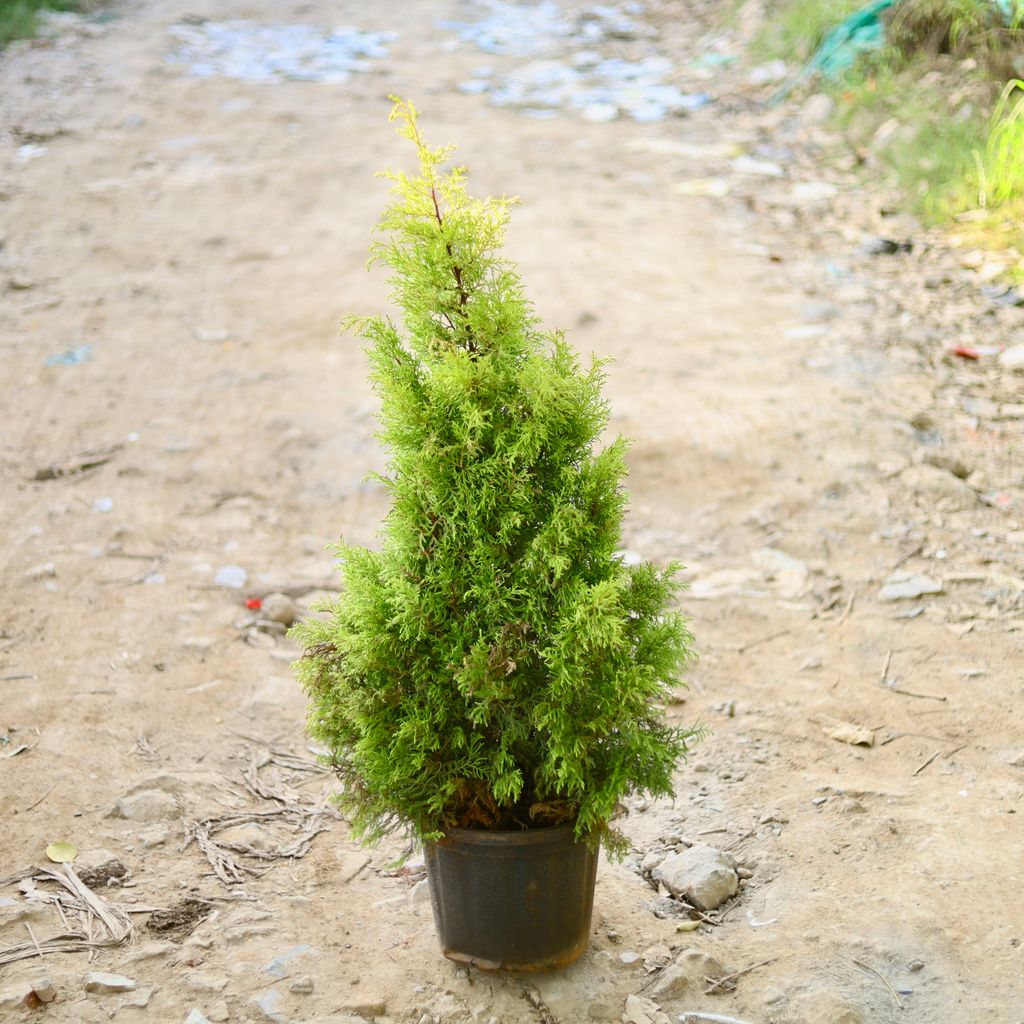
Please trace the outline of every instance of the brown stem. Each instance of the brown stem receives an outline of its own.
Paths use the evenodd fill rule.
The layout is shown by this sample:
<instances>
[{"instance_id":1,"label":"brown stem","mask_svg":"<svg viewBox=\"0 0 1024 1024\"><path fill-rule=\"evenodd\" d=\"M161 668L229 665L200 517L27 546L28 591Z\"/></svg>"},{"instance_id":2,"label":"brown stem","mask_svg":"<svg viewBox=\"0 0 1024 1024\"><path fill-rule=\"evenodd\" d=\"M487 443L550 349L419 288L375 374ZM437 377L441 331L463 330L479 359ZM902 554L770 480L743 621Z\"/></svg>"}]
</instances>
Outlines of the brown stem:
<instances>
[{"instance_id":1,"label":"brown stem","mask_svg":"<svg viewBox=\"0 0 1024 1024\"><path fill-rule=\"evenodd\" d=\"M446 243L446 251L451 262L451 267L458 291L460 311L464 318L469 297L464 285L461 267L454 262L454 254L450 243ZM443 218L440 208L436 188L432 185L430 190L436 219L439 227L443 225ZM475 354L478 349L474 339L472 330L467 322L466 327L467 342L466 347L471 354ZM451 324L451 320L447 313L443 314Z\"/></svg>"}]
</instances>

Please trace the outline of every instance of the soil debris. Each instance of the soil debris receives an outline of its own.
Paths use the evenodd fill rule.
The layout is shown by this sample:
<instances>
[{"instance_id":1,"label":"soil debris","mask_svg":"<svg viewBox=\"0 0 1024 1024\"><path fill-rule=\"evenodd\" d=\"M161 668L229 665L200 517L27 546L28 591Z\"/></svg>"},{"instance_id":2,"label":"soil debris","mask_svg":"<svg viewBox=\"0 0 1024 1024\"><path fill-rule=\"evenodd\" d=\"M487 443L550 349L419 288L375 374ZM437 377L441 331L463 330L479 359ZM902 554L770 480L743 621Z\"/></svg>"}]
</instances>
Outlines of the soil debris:
<instances>
[{"instance_id":1,"label":"soil debris","mask_svg":"<svg viewBox=\"0 0 1024 1024\"><path fill-rule=\"evenodd\" d=\"M145 926L147 930L170 940L179 942L192 933L199 923L211 914L215 906L214 902L196 897L186 897L168 908L157 911L150 915Z\"/></svg>"}]
</instances>

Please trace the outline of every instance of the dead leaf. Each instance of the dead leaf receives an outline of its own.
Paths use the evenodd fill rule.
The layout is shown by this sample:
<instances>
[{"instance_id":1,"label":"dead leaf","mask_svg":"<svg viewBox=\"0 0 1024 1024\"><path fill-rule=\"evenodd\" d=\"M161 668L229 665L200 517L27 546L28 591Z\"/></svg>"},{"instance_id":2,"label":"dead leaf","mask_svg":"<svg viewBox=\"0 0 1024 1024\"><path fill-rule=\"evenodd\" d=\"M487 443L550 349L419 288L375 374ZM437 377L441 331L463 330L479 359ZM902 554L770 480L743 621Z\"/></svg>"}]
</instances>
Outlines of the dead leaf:
<instances>
[{"instance_id":1,"label":"dead leaf","mask_svg":"<svg viewBox=\"0 0 1024 1024\"><path fill-rule=\"evenodd\" d=\"M69 842L56 842L48 845L46 849L46 855L49 860L56 863L65 863L72 862L77 857L78 851L77 847L73 844Z\"/></svg>"},{"instance_id":2,"label":"dead leaf","mask_svg":"<svg viewBox=\"0 0 1024 1024\"><path fill-rule=\"evenodd\" d=\"M875 737L873 732L865 727L848 722L840 722L823 728L826 735L835 740L852 745L858 745L872 747L875 742Z\"/></svg>"}]
</instances>

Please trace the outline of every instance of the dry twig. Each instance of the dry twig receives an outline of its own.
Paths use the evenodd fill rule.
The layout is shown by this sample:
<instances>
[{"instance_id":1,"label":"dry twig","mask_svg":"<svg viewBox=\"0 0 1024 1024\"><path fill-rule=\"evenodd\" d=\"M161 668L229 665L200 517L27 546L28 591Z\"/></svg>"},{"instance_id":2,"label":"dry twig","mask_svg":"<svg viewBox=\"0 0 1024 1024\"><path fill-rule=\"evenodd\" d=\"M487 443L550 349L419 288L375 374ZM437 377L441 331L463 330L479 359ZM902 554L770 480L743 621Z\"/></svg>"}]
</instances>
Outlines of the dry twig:
<instances>
[{"instance_id":1,"label":"dry twig","mask_svg":"<svg viewBox=\"0 0 1024 1024\"><path fill-rule=\"evenodd\" d=\"M751 641L736 648L736 653L742 654L756 647L793 632L790 628L785 628Z\"/></svg>"},{"instance_id":2,"label":"dry twig","mask_svg":"<svg viewBox=\"0 0 1024 1024\"><path fill-rule=\"evenodd\" d=\"M528 985L523 985L522 990L524 997L527 1001L535 1010L540 1024L558 1024L556 1019L536 989Z\"/></svg>"},{"instance_id":3,"label":"dry twig","mask_svg":"<svg viewBox=\"0 0 1024 1024\"><path fill-rule=\"evenodd\" d=\"M53 463L37 470L32 479L38 482L53 480L71 476L80 476L109 462L117 452L123 448L123 444L115 444L107 447L89 450L57 460Z\"/></svg>"},{"instance_id":4,"label":"dry twig","mask_svg":"<svg viewBox=\"0 0 1024 1024\"><path fill-rule=\"evenodd\" d=\"M768 966L777 962L778 958L772 958L717 979L705 977L704 981L710 986L704 994L715 994L732 990L735 986L735 982L744 976L764 967Z\"/></svg>"},{"instance_id":5,"label":"dry twig","mask_svg":"<svg viewBox=\"0 0 1024 1024\"><path fill-rule=\"evenodd\" d=\"M890 692L909 697L936 701L945 703L948 699L944 696L932 695L906 690L897 686L888 684L883 682L883 688Z\"/></svg>"},{"instance_id":6,"label":"dry twig","mask_svg":"<svg viewBox=\"0 0 1024 1024\"><path fill-rule=\"evenodd\" d=\"M69 865L65 864L58 869L29 869L0 879L0 885L26 879L43 882L55 882L60 888L55 892L35 891L36 897L55 906L65 925L65 933L39 941L29 928L30 942L16 944L0 949L0 967L22 960L51 953L93 951L134 942L136 931L130 919L128 907L105 902L83 882ZM78 920L69 926L68 914ZM142 908L131 908L136 913Z\"/></svg>"},{"instance_id":7,"label":"dry twig","mask_svg":"<svg viewBox=\"0 0 1024 1024\"><path fill-rule=\"evenodd\" d=\"M912 773L913 777L917 776L933 763L937 757L941 754L941 750L934 753L928 758ZM968 744L963 744L949 752L946 757L951 757L956 753L965 748Z\"/></svg>"},{"instance_id":8,"label":"dry twig","mask_svg":"<svg viewBox=\"0 0 1024 1024\"><path fill-rule=\"evenodd\" d=\"M886 656L881 674L881 681L883 685L888 676L888 671L890 667L893 655L893 650L889 649Z\"/></svg>"},{"instance_id":9,"label":"dry twig","mask_svg":"<svg viewBox=\"0 0 1024 1024\"><path fill-rule=\"evenodd\" d=\"M247 875L263 875L270 867L256 868L238 859L235 854L264 862L302 858L309 852L314 838L329 828L324 819L338 817L337 813L325 806L303 803L299 794L287 787L272 784L260 777L260 770L271 763L291 771L322 771L320 767L283 751L272 749L261 758L250 750L250 763L241 773L243 783L249 793L261 800L276 802L279 806L263 811L235 811L186 823L183 850L194 842L206 857L217 877L227 885L240 884ZM260 849L250 843L213 838L219 833L239 825L268 823L276 822L290 827L296 838L273 849Z\"/></svg>"},{"instance_id":10,"label":"dry twig","mask_svg":"<svg viewBox=\"0 0 1024 1024\"><path fill-rule=\"evenodd\" d=\"M708 1022L708 1024L750 1024L748 1022L732 1017L719 1014L696 1011L688 1011L680 1015L679 1020L680 1024L699 1024L699 1022Z\"/></svg>"},{"instance_id":11,"label":"dry twig","mask_svg":"<svg viewBox=\"0 0 1024 1024\"><path fill-rule=\"evenodd\" d=\"M23 813L30 811L41 804L57 787L60 782L55 782L51 787L44 792L37 800L24 809Z\"/></svg>"},{"instance_id":12,"label":"dry twig","mask_svg":"<svg viewBox=\"0 0 1024 1024\"><path fill-rule=\"evenodd\" d=\"M894 999L899 1009L905 1009L904 1005L899 995L891 984L879 971L867 964L857 959L853 959L853 963L875 975L879 979L880 979L889 991Z\"/></svg>"},{"instance_id":13,"label":"dry twig","mask_svg":"<svg viewBox=\"0 0 1024 1024\"><path fill-rule=\"evenodd\" d=\"M885 576L890 576L904 564L923 550L925 542L921 541L897 558L884 575Z\"/></svg>"}]
</instances>

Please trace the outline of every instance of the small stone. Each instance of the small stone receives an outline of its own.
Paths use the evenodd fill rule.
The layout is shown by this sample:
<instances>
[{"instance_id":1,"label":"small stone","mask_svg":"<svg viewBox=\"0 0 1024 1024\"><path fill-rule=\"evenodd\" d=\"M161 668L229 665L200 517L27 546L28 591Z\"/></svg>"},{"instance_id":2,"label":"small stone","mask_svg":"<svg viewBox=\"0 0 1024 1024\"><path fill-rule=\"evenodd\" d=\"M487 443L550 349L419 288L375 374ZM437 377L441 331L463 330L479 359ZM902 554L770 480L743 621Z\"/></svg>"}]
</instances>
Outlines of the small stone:
<instances>
[{"instance_id":1,"label":"small stone","mask_svg":"<svg viewBox=\"0 0 1024 1024\"><path fill-rule=\"evenodd\" d=\"M879 592L878 599L883 602L890 602L909 599L916 599L922 596L943 593L944 588L942 583L924 574L906 573L895 573L888 577Z\"/></svg>"},{"instance_id":2,"label":"small stone","mask_svg":"<svg viewBox=\"0 0 1024 1024\"><path fill-rule=\"evenodd\" d=\"M828 119L834 109L835 103L830 95L823 93L811 95L804 103L800 112L800 119L804 125L818 125Z\"/></svg>"},{"instance_id":3,"label":"small stone","mask_svg":"<svg viewBox=\"0 0 1024 1024\"><path fill-rule=\"evenodd\" d=\"M624 965L633 965L642 959L641 955L633 951L624 951L619 954L618 958Z\"/></svg>"},{"instance_id":4,"label":"small stone","mask_svg":"<svg viewBox=\"0 0 1024 1024\"><path fill-rule=\"evenodd\" d=\"M168 826L158 824L139 831L138 837L145 849L151 849L163 845L171 836L171 830Z\"/></svg>"},{"instance_id":5,"label":"small stone","mask_svg":"<svg viewBox=\"0 0 1024 1024\"><path fill-rule=\"evenodd\" d=\"M658 976L650 991L653 999L660 1001L666 1001L678 998L690 990L690 977L678 963L672 963L665 967Z\"/></svg>"},{"instance_id":6,"label":"small stone","mask_svg":"<svg viewBox=\"0 0 1024 1024\"><path fill-rule=\"evenodd\" d=\"M138 989L125 998L121 1003L122 1007L126 1007L143 1008L147 1007L154 990L151 986Z\"/></svg>"},{"instance_id":7,"label":"small stone","mask_svg":"<svg viewBox=\"0 0 1024 1024\"><path fill-rule=\"evenodd\" d=\"M824 204L836 196L839 190L836 185L826 182L809 181L811 182L798 182L791 187L789 194L789 202L794 205L813 205Z\"/></svg>"},{"instance_id":8,"label":"small stone","mask_svg":"<svg viewBox=\"0 0 1024 1024\"><path fill-rule=\"evenodd\" d=\"M776 548L765 547L755 552L753 556L754 563L765 575L766 579L773 583L781 597L793 600L805 593L809 571L808 565Z\"/></svg>"},{"instance_id":9,"label":"small stone","mask_svg":"<svg viewBox=\"0 0 1024 1024\"><path fill-rule=\"evenodd\" d=\"M696 844L688 849L667 857L652 874L656 881L663 882L674 895L683 896L698 909L706 911L715 909L736 893L739 887L735 859L730 855L706 844Z\"/></svg>"},{"instance_id":10,"label":"small stone","mask_svg":"<svg viewBox=\"0 0 1024 1024\"><path fill-rule=\"evenodd\" d=\"M340 1008L343 1013L351 1016L372 1018L385 1015L387 1009L386 1000L372 996L367 998L353 1001L343 1004Z\"/></svg>"},{"instance_id":11,"label":"small stone","mask_svg":"<svg viewBox=\"0 0 1024 1024\"><path fill-rule=\"evenodd\" d=\"M119 798L108 816L132 821L151 822L177 817L179 813L178 805L173 796L160 790L147 790Z\"/></svg>"},{"instance_id":12,"label":"small stone","mask_svg":"<svg viewBox=\"0 0 1024 1024\"><path fill-rule=\"evenodd\" d=\"M212 971L195 971L184 976L183 980L184 986L193 992L207 994L220 994L226 987L229 980L227 976L220 975Z\"/></svg>"},{"instance_id":13,"label":"small stone","mask_svg":"<svg viewBox=\"0 0 1024 1024\"><path fill-rule=\"evenodd\" d=\"M835 300L844 305L859 305L871 302L873 298L872 292L864 284L850 283L837 288L834 293Z\"/></svg>"},{"instance_id":14,"label":"small stone","mask_svg":"<svg viewBox=\"0 0 1024 1024\"><path fill-rule=\"evenodd\" d=\"M197 340L204 343L222 343L230 338L230 330L223 328L205 328L197 326L193 332Z\"/></svg>"},{"instance_id":15,"label":"small stone","mask_svg":"<svg viewBox=\"0 0 1024 1024\"><path fill-rule=\"evenodd\" d=\"M823 796L811 799L812 805L818 807L822 806L827 802L828 798Z\"/></svg>"},{"instance_id":16,"label":"small stone","mask_svg":"<svg viewBox=\"0 0 1024 1024\"><path fill-rule=\"evenodd\" d=\"M291 983L289 989L292 993L301 994L311 994L314 990L314 982L312 978L308 976L302 976Z\"/></svg>"},{"instance_id":17,"label":"small stone","mask_svg":"<svg viewBox=\"0 0 1024 1024\"><path fill-rule=\"evenodd\" d=\"M287 1019L286 1014L278 1007L282 997L276 989L272 989L265 994L252 997L252 1002L261 1012L264 1017L276 1024L285 1024Z\"/></svg>"},{"instance_id":18,"label":"small stone","mask_svg":"<svg viewBox=\"0 0 1024 1024\"><path fill-rule=\"evenodd\" d=\"M52 916L52 908L48 905L39 900L28 900L24 901L2 897L0 901L0 926L8 925L37 920L42 921Z\"/></svg>"},{"instance_id":19,"label":"small stone","mask_svg":"<svg viewBox=\"0 0 1024 1024\"><path fill-rule=\"evenodd\" d=\"M184 1024L211 1024L207 1017L202 1014L198 1009L192 1009L186 1018Z\"/></svg>"},{"instance_id":20,"label":"small stone","mask_svg":"<svg viewBox=\"0 0 1024 1024\"><path fill-rule=\"evenodd\" d=\"M875 736L871 729L848 722L839 722L822 728L825 734L836 741L856 746L874 746Z\"/></svg>"},{"instance_id":21,"label":"small stone","mask_svg":"<svg viewBox=\"0 0 1024 1024\"><path fill-rule=\"evenodd\" d=\"M784 168L777 163L758 159L747 155L742 155L731 161L731 167L734 173L757 177L784 178L786 173Z\"/></svg>"},{"instance_id":22,"label":"small stone","mask_svg":"<svg viewBox=\"0 0 1024 1024\"><path fill-rule=\"evenodd\" d=\"M667 851L650 851L644 857L640 864L640 870L645 875L649 875L660 865L667 855Z\"/></svg>"},{"instance_id":23,"label":"small stone","mask_svg":"<svg viewBox=\"0 0 1024 1024\"><path fill-rule=\"evenodd\" d=\"M129 992L135 990L138 982L125 976L103 972L89 972L84 979L84 985L85 991L93 993L112 993Z\"/></svg>"},{"instance_id":24,"label":"small stone","mask_svg":"<svg viewBox=\"0 0 1024 1024\"><path fill-rule=\"evenodd\" d=\"M263 598L260 609L260 618L281 624L289 628L295 621L298 615L298 609L293 599L283 593L272 593Z\"/></svg>"},{"instance_id":25,"label":"small stone","mask_svg":"<svg viewBox=\"0 0 1024 1024\"><path fill-rule=\"evenodd\" d=\"M33 998L33 989L31 985L23 982L0 991L0 1010L11 1010L24 1009Z\"/></svg>"},{"instance_id":26,"label":"small stone","mask_svg":"<svg viewBox=\"0 0 1024 1024\"><path fill-rule=\"evenodd\" d=\"M929 451L923 457L923 462L951 474L959 479L966 479L972 473L972 467L956 456L943 452L933 452Z\"/></svg>"},{"instance_id":27,"label":"small stone","mask_svg":"<svg viewBox=\"0 0 1024 1024\"><path fill-rule=\"evenodd\" d=\"M919 972L924 968L925 964L922 960L918 959L913 959L908 966L911 972Z\"/></svg>"},{"instance_id":28,"label":"small stone","mask_svg":"<svg viewBox=\"0 0 1024 1024\"><path fill-rule=\"evenodd\" d=\"M32 990L40 1001L44 1003L51 1003L56 997L57 993L56 988L53 982L50 978L46 977L37 980L32 985Z\"/></svg>"},{"instance_id":29,"label":"small stone","mask_svg":"<svg viewBox=\"0 0 1024 1024\"><path fill-rule=\"evenodd\" d=\"M248 573L244 568L234 565L230 565L220 568L216 573L214 579L214 583L218 585L234 589L240 589L245 586L248 578Z\"/></svg>"},{"instance_id":30,"label":"small stone","mask_svg":"<svg viewBox=\"0 0 1024 1024\"><path fill-rule=\"evenodd\" d=\"M39 564L28 569L23 574L26 579L40 579L56 577L57 573L55 565L52 561Z\"/></svg>"},{"instance_id":31,"label":"small stone","mask_svg":"<svg viewBox=\"0 0 1024 1024\"><path fill-rule=\"evenodd\" d=\"M222 999L213 1003L209 1010L208 1015L210 1021L217 1022L224 1022L230 1020L230 1011L227 1002Z\"/></svg>"},{"instance_id":32,"label":"small stone","mask_svg":"<svg viewBox=\"0 0 1024 1024\"><path fill-rule=\"evenodd\" d=\"M1024 344L1019 344L1006 349L998 355L998 359L999 365L1005 369L1015 371L1024 371Z\"/></svg>"},{"instance_id":33,"label":"small stone","mask_svg":"<svg viewBox=\"0 0 1024 1024\"><path fill-rule=\"evenodd\" d=\"M242 944L253 938L259 938L274 935L278 931L274 926L266 925L243 924L226 930L224 934L225 940L230 944Z\"/></svg>"},{"instance_id":34,"label":"small stone","mask_svg":"<svg viewBox=\"0 0 1024 1024\"><path fill-rule=\"evenodd\" d=\"M409 891L409 904L414 908L421 905L429 904L430 900L430 892L428 880L424 878L416 882Z\"/></svg>"},{"instance_id":35,"label":"small stone","mask_svg":"<svg viewBox=\"0 0 1024 1024\"><path fill-rule=\"evenodd\" d=\"M174 943L167 941L156 941L143 943L124 955L124 963L133 964L167 956L178 951L178 946Z\"/></svg>"},{"instance_id":36,"label":"small stone","mask_svg":"<svg viewBox=\"0 0 1024 1024\"><path fill-rule=\"evenodd\" d=\"M714 978L723 976L727 973L721 963L715 958L696 948L690 948L680 953L676 960L677 964L693 979L703 984L705 978Z\"/></svg>"},{"instance_id":37,"label":"small stone","mask_svg":"<svg viewBox=\"0 0 1024 1024\"><path fill-rule=\"evenodd\" d=\"M594 123L607 123L616 120L619 115L619 109L616 104L606 103L591 103L584 107L582 113L583 118L588 121Z\"/></svg>"},{"instance_id":38,"label":"small stone","mask_svg":"<svg viewBox=\"0 0 1024 1024\"><path fill-rule=\"evenodd\" d=\"M278 956L264 967L264 971L279 979L283 979L288 975L292 963L299 957L312 951L312 947L307 944L300 944L290 948L282 954Z\"/></svg>"}]
</instances>

